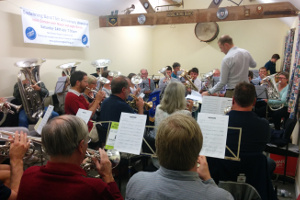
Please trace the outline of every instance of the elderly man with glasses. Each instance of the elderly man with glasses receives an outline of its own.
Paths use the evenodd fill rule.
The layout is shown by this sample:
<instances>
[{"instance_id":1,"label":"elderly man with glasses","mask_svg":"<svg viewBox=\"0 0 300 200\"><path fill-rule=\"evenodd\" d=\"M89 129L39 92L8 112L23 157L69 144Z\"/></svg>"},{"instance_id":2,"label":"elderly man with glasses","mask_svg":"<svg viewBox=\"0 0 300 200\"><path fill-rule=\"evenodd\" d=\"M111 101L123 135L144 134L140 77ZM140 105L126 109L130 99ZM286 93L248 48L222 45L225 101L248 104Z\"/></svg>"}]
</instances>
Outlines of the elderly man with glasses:
<instances>
[{"instance_id":1,"label":"elderly man with glasses","mask_svg":"<svg viewBox=\"0 0 300 200\"><path fill-rule=\"evenodd\" d=\"M28 199L32 200L63 199L123 199L115 181L112 175L112 167L107 155L104 150L99 149L101 160L93 159L97 170L102 179L96 178L89 178L84 170L80 166L85 157L85 154L88 146L89 134L87 126L84 121L77 117L72 115L63 115L50 120L44 127L42 131L42 143L46 152L49 156L49 160L45 166L34 166L29 168L25 171L21 180L19 191L18 198L24 200Z\"/></svg>"}]
</instances>

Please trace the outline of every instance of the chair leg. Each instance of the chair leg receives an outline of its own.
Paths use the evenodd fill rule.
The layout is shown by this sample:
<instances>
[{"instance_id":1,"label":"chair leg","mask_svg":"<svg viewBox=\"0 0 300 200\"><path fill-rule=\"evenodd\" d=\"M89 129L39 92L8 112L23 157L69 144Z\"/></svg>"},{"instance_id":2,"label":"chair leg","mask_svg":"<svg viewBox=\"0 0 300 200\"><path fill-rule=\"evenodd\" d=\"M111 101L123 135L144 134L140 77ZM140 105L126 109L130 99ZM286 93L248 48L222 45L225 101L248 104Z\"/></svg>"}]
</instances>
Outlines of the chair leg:
<instances>
[{"instance_id":1,"label":"chair leg","mask_svg":"<svg viewBox=\"0 0 300 200\"><path fill-rule=\"evenodd\" d=\"M288 156L287 153L288 155L288 147L289 145L288 144L286 145L285 158L284 171L283 184L285 184L286 176L287 162L288 158L287 160Z\"/></svg>"}]
</instances>

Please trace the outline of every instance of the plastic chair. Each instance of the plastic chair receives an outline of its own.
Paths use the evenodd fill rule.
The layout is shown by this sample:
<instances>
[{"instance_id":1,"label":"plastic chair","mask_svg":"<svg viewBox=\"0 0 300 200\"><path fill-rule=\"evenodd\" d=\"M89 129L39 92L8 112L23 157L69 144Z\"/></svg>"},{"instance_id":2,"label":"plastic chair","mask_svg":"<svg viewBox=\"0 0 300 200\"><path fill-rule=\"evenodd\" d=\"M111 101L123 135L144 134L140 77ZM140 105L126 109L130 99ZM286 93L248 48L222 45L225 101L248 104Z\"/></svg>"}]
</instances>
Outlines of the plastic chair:
<instances>
[{"instance_id":1,"label":"plastic chair","mask_svg":"<svg viewBox=\"0 0 300 200\"><path fill-rule=\"evenodd\" d=\"M259 194L255 188L251 185L246 183L242 183L229 181L220 181L219 183L219 187L231 193L235 200L261 200L261 198Z\"/></svg>"}]
</instances>

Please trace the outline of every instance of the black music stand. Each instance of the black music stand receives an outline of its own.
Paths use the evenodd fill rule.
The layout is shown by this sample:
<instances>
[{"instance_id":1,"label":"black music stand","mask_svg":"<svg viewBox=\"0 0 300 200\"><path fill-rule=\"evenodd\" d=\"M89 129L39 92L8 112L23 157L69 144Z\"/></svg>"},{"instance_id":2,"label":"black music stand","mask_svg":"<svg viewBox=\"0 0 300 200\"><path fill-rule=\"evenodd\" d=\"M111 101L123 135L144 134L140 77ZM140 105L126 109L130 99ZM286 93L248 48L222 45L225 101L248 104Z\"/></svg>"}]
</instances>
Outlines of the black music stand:
<instances>
[{"instance_id":1,"label":"black music stand","mask_svg":"<svg viewBox=\"0 0 300 200\"><path fill-rule=\"evenodd\" d=\"M257 99L268 99L267 91L267 87L266 86L256 85L255 84L256 95Z\"/></svg>"}]
</instances>

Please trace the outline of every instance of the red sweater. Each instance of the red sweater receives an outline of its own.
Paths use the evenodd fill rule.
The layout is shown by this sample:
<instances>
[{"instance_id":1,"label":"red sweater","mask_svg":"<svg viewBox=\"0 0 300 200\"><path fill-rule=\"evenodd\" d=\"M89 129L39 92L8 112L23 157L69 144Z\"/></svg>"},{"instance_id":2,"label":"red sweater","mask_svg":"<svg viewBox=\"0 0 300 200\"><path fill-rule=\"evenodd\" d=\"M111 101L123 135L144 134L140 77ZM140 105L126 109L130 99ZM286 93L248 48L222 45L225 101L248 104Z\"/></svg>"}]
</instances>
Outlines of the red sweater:
<instances>
[{"instance_id":1,"label":"red sweater","mask_svg":"<svg viewBox=\"0 0 300 200\"><path fill-rule=\"evenodd\" d=\"M65 98L65 114L77 115L76 114L79 108L87 110L89 109L89 104L86 100L83 95L78 96L72 92L68 92ZM93 123L89 121L88 124L88 128L90 132L93 126Z\"/></svg>"},{"instance_id":2,"label":"red sweater","mask_svg":"<svg viewBox=\"0 0 300 200\"><path fill-rule=\"evenodd\" d=\"M48 161L45 166L34 166L27 169L24 173L21 180L19 191L17 199L22 200L79 200L84 199L88 200L111 199L123 199L116 182L108 183L103 182L102 179L96 178L90 178L86 177L85 171L78 166L73 164L59 163L55 163Z\"/></svg>"}]
</instances>

